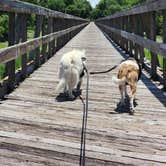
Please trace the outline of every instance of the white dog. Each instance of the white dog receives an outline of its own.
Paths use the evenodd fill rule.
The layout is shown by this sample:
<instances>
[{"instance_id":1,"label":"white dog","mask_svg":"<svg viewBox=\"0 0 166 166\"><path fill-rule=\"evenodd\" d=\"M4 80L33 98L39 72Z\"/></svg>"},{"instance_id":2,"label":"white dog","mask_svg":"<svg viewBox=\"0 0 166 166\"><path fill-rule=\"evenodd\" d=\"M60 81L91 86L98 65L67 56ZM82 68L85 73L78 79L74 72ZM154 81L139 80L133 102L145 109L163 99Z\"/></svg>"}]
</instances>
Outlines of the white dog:
<instances>
[{"instance_id":1,"label":"white dog","mask_svg":"<svg viewBox=\"0 0 166 166\"><path fill-rule=\"evenodd\" d=\"M59 74L58 72L59 78L59 83L57 87L57 92L60 93L65 93L67 92L69 96L69 98L73 99L74 97L73 93L72 92L73 89L77 88L77 90L79 90L81 86L82 82L82 78L84 74L84 68L86 59L85 52L84 50L77 50L75 49L63 55L60 61L59 66Z\"/></svg>"},{"instance_id":2,"label":"white dog","mask_svg":"<svg viewBox=\"0 0 166 166\"><path fill-rule=\"evenodd\" d=\"M120 104L123 105L125 104L124 98L125 100L125 96L127 96L127 92L126 85L129 85L131 91L129 96L130 98L130 110L133 115L134 111L134 104L135 94L137 86L137 83L140 77L141 73L141 67L134 58L129 58L129 59L123 62L119 65L119 69L117 77L115 76L113 76L113 82L117 83L119 84L119 88L121 95L121 97Z\"/></svg>"}]
</instances>

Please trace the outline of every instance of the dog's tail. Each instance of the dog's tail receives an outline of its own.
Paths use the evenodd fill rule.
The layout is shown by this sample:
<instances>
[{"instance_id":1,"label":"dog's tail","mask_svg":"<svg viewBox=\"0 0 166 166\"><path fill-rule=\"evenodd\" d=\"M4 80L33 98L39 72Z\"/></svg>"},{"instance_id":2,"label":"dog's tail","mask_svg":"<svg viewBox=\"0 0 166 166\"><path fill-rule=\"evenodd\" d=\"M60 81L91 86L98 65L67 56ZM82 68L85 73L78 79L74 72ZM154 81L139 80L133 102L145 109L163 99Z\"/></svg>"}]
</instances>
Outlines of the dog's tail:
<instances>
[{"instance_id":1,"label":"dog's tail","mask_svg":"<svg viewBox=\"0 0 166 166\"><path fill-rule=\"evenodd\" d=\"M113 76L112 79L113 83L120 85L125 83L126 79L124 78L120 79L115 76Z\"/></svg>"},{"instance_id":2,"label":"dog's tail","mask_svg":"<svg viewBox=\"0 0 166 166\"><path fill-rule=\"evenodd\" d=\"M60 80L56 88L56 92L58 93L62 93L64 91L66 84L66 82L64 78L60 79Z\"/></svg>"}]
</instances>

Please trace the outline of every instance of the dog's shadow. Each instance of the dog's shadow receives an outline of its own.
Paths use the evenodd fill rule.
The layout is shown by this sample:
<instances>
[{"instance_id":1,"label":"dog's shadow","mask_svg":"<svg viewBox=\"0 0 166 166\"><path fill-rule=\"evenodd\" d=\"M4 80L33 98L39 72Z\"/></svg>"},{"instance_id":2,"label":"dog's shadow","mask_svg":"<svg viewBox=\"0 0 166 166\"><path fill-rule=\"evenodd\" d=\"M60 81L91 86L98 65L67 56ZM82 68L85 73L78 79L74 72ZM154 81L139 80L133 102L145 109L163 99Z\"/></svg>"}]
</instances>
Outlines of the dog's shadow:
<instances>
[{"instance_id":1,"label":"dog's shadow","mask_svg":"<svg viewBox=\"0 0 166 166\"><path fill-rule=\"evenodd\" d=\"M128 96L125 98L125 103L123 106L120 102L116 105L118 106L114 109L115 112L120 114L124 113L128 113L128 114L132 115L135 113L131 111L130 104L130 100ZM134 101L134 107L136 107L138 105L136 101L136 98Z\"/></svg>"},{"instance_id":2,"label":"dog's shadow","mask_svg":"<svg viewBox=\"0 0 166 166\"><path fill-rule=\"evenodd\" d=\"M73 101L77 99L77 97L81 96L82 92L81 88L80 90L75 90L77 89L73 90L73 92L72 92L74 96L74 98L70 98L68 94L66 93L60 93L55 99L55 101L60 102L62 102Z\"/></svg>"}]
</instances>

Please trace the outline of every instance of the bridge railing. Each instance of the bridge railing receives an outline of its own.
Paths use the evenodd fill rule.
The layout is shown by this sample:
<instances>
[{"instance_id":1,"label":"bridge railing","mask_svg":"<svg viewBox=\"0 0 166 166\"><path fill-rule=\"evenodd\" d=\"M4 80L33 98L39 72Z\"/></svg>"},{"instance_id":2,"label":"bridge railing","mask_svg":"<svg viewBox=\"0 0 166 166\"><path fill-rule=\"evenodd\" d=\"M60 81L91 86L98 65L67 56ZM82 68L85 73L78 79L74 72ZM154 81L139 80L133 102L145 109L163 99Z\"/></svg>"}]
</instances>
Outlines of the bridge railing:
<instances>
[{"instance_id":1,"label":"bridge railing","mask_svg":"<svg viewBox=\"0 0 166 166\"><path fill-rule=\"evenodd\" d=\"M124 50L131 56L133 56L140 61L145 68L149 71L151 75L154 80L158 79L164 86L165 91L166 89L166 0L153 0L137 6L136 6L127 10L122 11L106 17L96 20L96 24L105 32ZM157 20L160 21L160 26L162 26L161 31L162 32L160 37L163 40L159 42L156 41L157 37L157 31L158 30ZM149 66L146 59L148 51L150 55L149 59L151 63ZM160 68L158 67L160 63ZM160 57L160 61L159 63L159 59Z\"/></svg>"},{"instance_id":2,"label":"bridge railing","mask_svg":"<svg viewBox=\"0 0 166 166\"><path fill-rule=\"evenodd\" d=\"M74 36L82 29L87 25L88 21L84 19L70 15L55 11L50 10L36 5L24 2L17 0L0 0L0 13L5 14L4 13L8 15L9 22L8 29L8 47L6 48L0 49L0 64L4 64L6 65L4 74L4 78L1 82L0 89L0 95L1 97L8 92L14 89L14 88L19 81L26 78L28 74L32 72L36 68L40 66L43 63L49 58L60 48ZM27 41L27 36L28 28L27 23L30 17L34 18L35 25L34 30L34 38ZM17 57L21 57L21 65L19 70L16 70L15 64Z\"/></svg>"}]
</instances>

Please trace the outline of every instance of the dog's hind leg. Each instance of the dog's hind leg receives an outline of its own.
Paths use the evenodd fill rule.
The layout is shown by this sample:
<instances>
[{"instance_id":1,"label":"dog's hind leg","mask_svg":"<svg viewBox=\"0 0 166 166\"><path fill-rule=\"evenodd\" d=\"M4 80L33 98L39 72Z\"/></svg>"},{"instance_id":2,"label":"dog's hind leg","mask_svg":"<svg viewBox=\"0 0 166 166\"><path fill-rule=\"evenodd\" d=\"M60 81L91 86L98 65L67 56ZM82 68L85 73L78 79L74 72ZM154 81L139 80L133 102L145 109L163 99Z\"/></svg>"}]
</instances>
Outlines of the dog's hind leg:
<instances>
[{"instance_id":1,"label":"dog's hind leg","mask_svg":"<svg viewBox=\"0 0 166 166\"><path fill-rule=\"evenodd\" d=\"M125 84L124 90L124 94L126 98L128 97L127 90L127 86Z\"/></svg>"},{"instance_id":2,"label":"dog's hind leg","mask_svg":"<svg viewBox=\"0 0 166 166\"><path fill-rule=\"evenodd\" d=\"M73 89L69 88L68 93L70 99L74 99L75 97L73 94L72 90Z\"/></svg>"},{"instance_id":3,"label":"dog's hind leg","mask_svg":"<svg viewBox=\"0 0 166 166\"><path fill-rule=\"evenodd\" d=\"M125 86L123 85L119 85L120 94L121 94L120 104L123 105L125 104L124 100Z\"/></svg>"},{"instance_id":4,"label":"dog's hind leg","mask_svg":"<svg viewBox=\"0 0 166 166\"><path fill-rule=\"evenodd\" d=\"M60 79L59 83L56 89L57 92L59 93L63 93L65 89L66 85L66 83L65 79Z\"/></svg>"},{"instance_id":5,"label":"dog's hind leg","mask_svg":"<svg viewBox=\"0 0 166 166\"><path fill-rule=\"evenodd\" d=\"M77 85L77 90L79 91L81 88L82 83L82 79L81 77Z\"/></svg>"},{"instance_id":6,"label":"dog's hind leg","mask_svg":"<svg viewBox=\"0 0 166 166\"><path fill-rule=\"evenodd\" d=\"M134 102L136 90L136 84L131 84L130 87L131 91L130 98L130 110L131 114L134 114L135 109L134 106Z\"/></svg>"},{"instance_id":7,"label":"dog's hind leg","mask_svg":"<svg viewBox=\"0 0 166 166\"><path fill-rule=\"evenodd\" d=\"M70 99L74 99L76 97L73 95L73 91L74 89L77 85L78 81L77 74L77 70L74 68L73 68L71 73L70 74L68 78L68 94Z\"/></svg>"}]
</instances>

